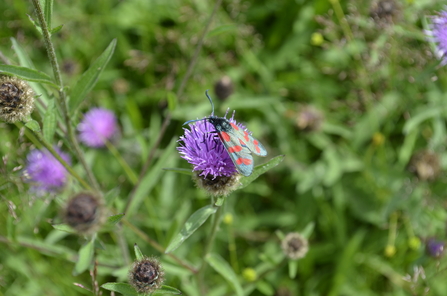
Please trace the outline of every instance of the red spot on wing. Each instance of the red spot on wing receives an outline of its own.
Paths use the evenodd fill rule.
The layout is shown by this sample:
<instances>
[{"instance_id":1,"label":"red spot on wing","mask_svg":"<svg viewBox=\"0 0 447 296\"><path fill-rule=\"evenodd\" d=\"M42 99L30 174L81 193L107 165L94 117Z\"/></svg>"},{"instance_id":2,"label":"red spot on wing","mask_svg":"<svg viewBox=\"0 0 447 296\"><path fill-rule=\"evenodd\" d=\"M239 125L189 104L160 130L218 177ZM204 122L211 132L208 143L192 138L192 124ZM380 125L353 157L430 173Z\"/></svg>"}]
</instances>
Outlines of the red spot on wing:
<instances>
[{"instance_id":1,"label":"red spot on wing","mask_svg":"<svg viewBox=\"0 0 447 296\"><path fill-rule=\"evenodd\" d=\"M243 164L248 165L249 165L253 162L252 161L251 159L243 158L239 158L236 160L236 164L239 165Z\"/></svg>"},{"instance_id":2,"label":"red spot on wing","mask_svg":"<svg viewBox=\"0 0 447 296\"><path fill-rule=\"evenodd\" d=\"M230 153L240 152L242 149L242 147L238 145L234 145L236 146L230 147L226 150Z\"/></svg>"},{"instance_id":3,"label":"red spot on wing","mask_svg":"<svg viewBox=\"0 0 447 296\"><path fill-rule=\"evenodd\" d=\"M257 153L260 153L261 151L259 147L257 146L255 146L255 149Z\"/></svg>"},{"instance_id":4,"label":"red spot on wing","mask_svg":"<svg viewBox=\"0 0 447 296\"><path fill-rule=\"evenodd\" d=\"M246 144L247 143L243 142L240 138L239 141L242 146L246 146Z\"/></svg>"},{"instance_id":5,"label":"red spot on wing","mask_svg":"<svg viewBox=\"0 0 447 296\"><path fill-rule=\"evenodd\" d=\"M244 131L244 138L248 143L249 139L249 135L247 131Z\"/></svg>"},{"instance_id":6,"label":"red spot on wing","mask_svg":"<svg viewBox=\"0 0 447 296\"><path fill-rule=\"evenodd\" d=\"M235 130L239 130L239 127L233 123L230 123L230 124Z\"/></svg>"},{"instance_id":7,"label":"red spot on wing","mask_svg":"<svg viewBox=\"0 0 447 296\"><path fill-rule=\"evenodd\" d=\"M227 142L231 141L230 140L230 136L226 132L222 131L221 133L220 131L220 135L223 140Z\"/></svg>"},{"instance_id":8,"label":"red spot on wing","mask_svg":"<svg viewBox=\"0 0 447 296\"><path fill-rule=\"evenodd\" d=\"M257 140L253 140L253 144L256 146L258 146L259 142Z\"/></svg>"}]
</instances>

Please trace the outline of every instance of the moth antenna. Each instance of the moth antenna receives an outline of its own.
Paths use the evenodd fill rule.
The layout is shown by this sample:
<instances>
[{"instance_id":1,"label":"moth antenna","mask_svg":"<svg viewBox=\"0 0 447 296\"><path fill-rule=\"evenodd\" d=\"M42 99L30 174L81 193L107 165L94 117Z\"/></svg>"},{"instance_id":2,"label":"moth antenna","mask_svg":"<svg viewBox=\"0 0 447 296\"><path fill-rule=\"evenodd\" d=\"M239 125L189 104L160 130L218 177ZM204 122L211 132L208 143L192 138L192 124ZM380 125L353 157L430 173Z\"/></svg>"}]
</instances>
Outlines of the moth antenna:
<instances>
[{"instance_id":1,"label":"moth antenna","mask_svg":"<svg viewBox=\"0 0 447 296\"><path fill-rule=\"evenodd\" d=\"M211 116L214 116L214 105L211 98L208 94L208 90L207 89L205 93L210 102L212 107L212 111Z\"/></svg>"},{"instance_id":2,"label":"moth antenna","mask_svg":"<svg viewBox=\"0 0 447 296\"><path fill-rule=\"evenodd\" d=\"M190 123L200 121L205 120L208 118L204 118L202 119L190 120L184 123L183 125L189 124Z\"/></svg>"}]
</instances>

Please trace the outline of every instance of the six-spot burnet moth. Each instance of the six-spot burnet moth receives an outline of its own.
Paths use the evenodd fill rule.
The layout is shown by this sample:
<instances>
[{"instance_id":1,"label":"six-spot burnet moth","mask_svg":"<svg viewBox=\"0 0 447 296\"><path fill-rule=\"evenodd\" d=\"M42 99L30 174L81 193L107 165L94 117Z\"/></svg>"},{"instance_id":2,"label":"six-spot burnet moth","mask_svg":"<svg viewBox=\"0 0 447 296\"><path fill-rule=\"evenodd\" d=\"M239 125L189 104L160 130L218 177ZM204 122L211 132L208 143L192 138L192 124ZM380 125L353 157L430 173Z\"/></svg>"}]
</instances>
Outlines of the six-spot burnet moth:
<instances>
[{"instance_id":1,"label":"six-spot burnet moth","mask_svg":"<svg viewBox=\"0 0 447 296\"><path fill-rule=\"evenodd\" d=\"M214 115L214 106L207 90L205 93L210 102L212 107L212 113L208 118L187 121L183 125L202 120L206 120L213 125L220 139L231 158L235 166L240 173L245 176L250 176L253 171L253 158L251 153L261 156L266 156L267 152L263 145L259 141L252 137L249 133L223 117L218 117Z\"/></svg>"}]
</instances>

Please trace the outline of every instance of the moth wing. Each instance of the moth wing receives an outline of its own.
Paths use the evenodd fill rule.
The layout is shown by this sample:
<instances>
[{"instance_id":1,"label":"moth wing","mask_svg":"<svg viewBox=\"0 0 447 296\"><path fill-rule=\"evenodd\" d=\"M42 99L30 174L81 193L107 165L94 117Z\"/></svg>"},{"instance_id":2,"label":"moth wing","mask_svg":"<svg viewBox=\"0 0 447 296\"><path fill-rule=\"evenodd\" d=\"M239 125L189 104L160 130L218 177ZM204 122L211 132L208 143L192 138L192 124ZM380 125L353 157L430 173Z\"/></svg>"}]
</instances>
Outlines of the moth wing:
<instances>
[{"instance_id":1,"label":"moth wing","mask_svg":"<svg viewBox=\"0 0 447 296\"><path fill-rule=\"evenodd\" d=\"M220 138L231 158L234 164L237 169L242 175L247 176L251 175L253 168L253 158L250 151L242 140L237 137L234 132L228 131L230 132L219 132L218 134Z\"/></svg>"},{"instance_id":2,"label":"moth wing","mask_svg":"<svg viewBox=\"0 0 447 296\"><path fill-rule=\"evenodd\" d=\"M256 155L261 156L266 156L267 152L265 148L258 140L254 138L246 131L238 127L234 124L230 123L233 128L233 130L228 132L229 133L231 137L235 137L239 139L240 140L240 144L248 148L250 151Z\"/></svg>"}]
</instances>

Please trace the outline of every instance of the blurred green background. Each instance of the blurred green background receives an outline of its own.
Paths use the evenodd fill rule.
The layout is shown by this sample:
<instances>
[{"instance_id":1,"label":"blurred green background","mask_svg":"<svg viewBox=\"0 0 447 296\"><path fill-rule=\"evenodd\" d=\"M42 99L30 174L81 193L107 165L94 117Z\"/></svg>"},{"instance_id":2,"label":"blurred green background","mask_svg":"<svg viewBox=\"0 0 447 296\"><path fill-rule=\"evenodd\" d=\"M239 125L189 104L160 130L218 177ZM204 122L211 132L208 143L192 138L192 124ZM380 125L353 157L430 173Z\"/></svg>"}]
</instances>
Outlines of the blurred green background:
<instances>
[{"instance_id":1,"label":"blurred green background","mask_svg":"<svg viewBox=\"0 0 447 296\"><path fill-rule=\"evenodd\" d=\"M63 25L62 30L53 36L66 87L70 89L113 39L117 39L115 54L82 107L83 112L96 105L113 110L118 116L122 133L117 148L137 175L159 134L163 120L169 112L172 118L148 172L145 197L127 219L164 247L193 212L209 203L209 197L194 186L189 177L161 170L167 167L191 168L173 148L185 121L210 115L211 108L203 92L209 88L216 107L216 115L223 116L227 108L236 110L235 120L243 122L266 147L270 158L283 153L286 160L246 188L235 192L226 200L225 213L233 215L233 224L222 224L213 250L230 262L229 243L235 238L238 265L232 265L249 295L447 295L446 259L429 257L423 244L432 237L442 242L446 236L446 133L447 101L444 93L447 86L446 70L434 56L424 34L425 16L436 14L445 3L433 0L328 1L283 0L223 1L214 17L196 64L181 96L176 96L215 3L211 1L98 0L94 1L58 1L54 3L53 27ZM3 160L1 165L0 210L0 293L7 295L93 295L72 283L91 287L91 276L86 272L76 276L72 273L77 252L85 239L54 230L50 223L60 222L59 213L64 201L80 188L71 185L59 195L38 198L31 196L21 176L31 144L15 126L2 123L0 149ZM183 291L185 295L198 295L191 274L171 259L154 250L124 225L100 234L102 244L97 252L99 285L112 281L125 281L133 244L137 242L144 254L159 256L166 270L166 283ZM36 19L30 1L4 0L0 2L0 51L14 65L20 64L10 42L14 37L39 71L52 74L42 39L27 16ZM83 148L104 191L115 197L108 205L116 213L122 211L132 187L118 163L108 151ZM259 274L277 264L283 256L276 232L302 231L307 225L314 225L308 255L298 262L297 276L290 279L287 265L282 265L257 281L249 282L242 276L244 268L254 268ZM199 264L210 225L209 221L173 253L195 265ZM232 289L222 277L208 268L209 295L233 295ZM232 94L224 99L212 89L226 75L232 82ZM254 157L257 164L266 160Z\"/></svg>"}]
</instances>

